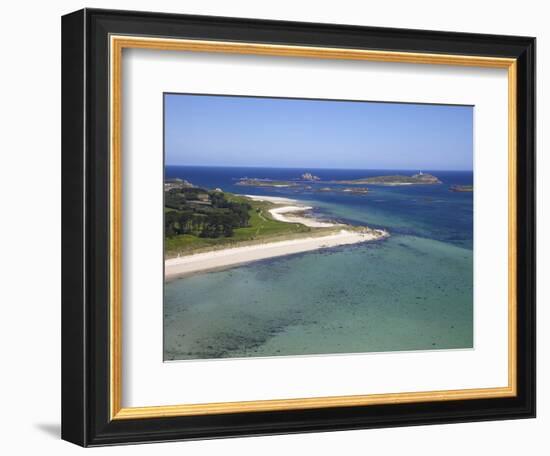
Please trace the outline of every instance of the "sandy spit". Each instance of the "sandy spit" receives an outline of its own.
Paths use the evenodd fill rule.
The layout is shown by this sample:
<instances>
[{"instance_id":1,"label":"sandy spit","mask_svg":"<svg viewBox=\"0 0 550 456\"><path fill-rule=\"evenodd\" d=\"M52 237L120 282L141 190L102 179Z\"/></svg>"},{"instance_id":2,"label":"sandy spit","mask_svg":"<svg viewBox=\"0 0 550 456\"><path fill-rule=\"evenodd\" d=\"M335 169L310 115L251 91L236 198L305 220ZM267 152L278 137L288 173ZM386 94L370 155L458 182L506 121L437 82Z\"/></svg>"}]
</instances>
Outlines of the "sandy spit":
<instances>
[{"instance_id":1,"label":"sandy spit","mask_svg":"<svg viewBox=\"0 0 550 456\"><path fill-rule=\"evenodd\" d=\"M258 196L254 195L243 195L255 201L267 201L276 204L285 204L285 206L276 208L269 210L270 213L275 220L290 223L299 223L309 227L318 228L341 226L344 225L319 220L312 217L307 217L298 215L294 215L294 213L302 213L313 208L310 206L303 205L300 201L281 197Z\"/></svg>"},{"instance_id":2,"label":"sandy spit","mask_svg":"<svg viewBox=\"0 0 550 456\"><path fill-rule=\"evenodd\" d=\"M342 229L336 233L324 236L312 237L245 246L194 254L165 260L165 279L168 280L195 273L224 268L265 259L337 246L365 242L379 239L389 236L385 231L379 230L364 233Z\"/></svg>"}]
</instances>

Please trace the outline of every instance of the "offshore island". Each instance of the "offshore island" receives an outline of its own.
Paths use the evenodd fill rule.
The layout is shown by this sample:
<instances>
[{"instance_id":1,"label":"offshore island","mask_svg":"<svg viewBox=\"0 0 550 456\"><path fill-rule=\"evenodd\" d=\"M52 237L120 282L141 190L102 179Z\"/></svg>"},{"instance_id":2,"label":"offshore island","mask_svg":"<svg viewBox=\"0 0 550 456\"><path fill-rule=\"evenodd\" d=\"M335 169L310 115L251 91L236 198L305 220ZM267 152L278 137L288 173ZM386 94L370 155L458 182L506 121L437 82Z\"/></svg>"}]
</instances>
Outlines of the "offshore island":
<instances>
[{"instance_id":1,"label":"offshore island","mask_svg":"<svg viewBox=\"0 0 550 456\"><path fill-rule=\"evenodd\" d=\"M448 189L452 192L465 193L469 192L473 192L473 185L453 185Z\"/></svg>"},{"instance_id":2,"label":"offshore island","mask_svg":"<svg viewBox=\"0 0 550 456\"><path fill-rule=\"evenodd\" d=\"M349 192L347 193L366 194L368 191L368 187L354 187L360 185L402 186L403 185L425 185L442 184L441 180L435 176L421 172L410 176L404 175L385 175L348 180L339 180L323 181L317 176L307 173L302 174L301 177L293 180L275 180L267 178L255 178L241 177L235 185L242 186L264 188L286 188L305 189L318 191ZM350 185L353 187L345 188L331 187L329 186L319 187L315 184L323 184Z\"/></svg>"},{"instance_id":3,"label":"offshore island","mask_svg":"<svg viewBox=\"0 0 550 456\"><path fill-rule=\"evenodd\" d=\"M388 186L411 185L426 185L441 184L442 182L436 177L430 174L424 173L420 172L411 176L399 175L387 175L371 177L353 180L333 181L333 183L351 185L381 185Z\"/></svg>"},{"instance_id":4,"label":"offshore island","mask_svg":"<svg viewBox=\"0 0 550 456\"><path fill-rule=\"evenodd\" d=\"M322 249L383 239L389 236L388 231L362 226L357 226L319 219L311 214L312 207L293 199L265 196L243 195L225 192L220 189L207 189L199 187L184 179L167 179L164 184L165 262L165 279L169 280L196 273L220 269L270 258ZM305 175L308 181L317 181L316 176ZM270 181L274 186L283 185L282 182ZM267 181L256 179L262 184Z\"/></svg>"}]
</instances>

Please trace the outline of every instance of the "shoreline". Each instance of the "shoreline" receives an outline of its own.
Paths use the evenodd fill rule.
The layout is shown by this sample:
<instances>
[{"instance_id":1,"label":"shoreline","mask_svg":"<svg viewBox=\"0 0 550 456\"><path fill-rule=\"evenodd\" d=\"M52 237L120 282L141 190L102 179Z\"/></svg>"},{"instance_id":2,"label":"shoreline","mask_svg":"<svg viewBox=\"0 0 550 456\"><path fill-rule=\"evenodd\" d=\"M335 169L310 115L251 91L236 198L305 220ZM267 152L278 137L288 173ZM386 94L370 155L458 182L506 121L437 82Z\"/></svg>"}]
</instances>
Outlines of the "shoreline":
<instances>
[{"instance_id":1,"label":"shoreline","mask_svg":"<svg viewBox=\"0 0 550 456\"><path fill-rule=\"evenodd\" d=\"M318 235L310 233L306 236L295 239L269 241L196 253L172 258L165 260L164 276L167 281L201 272L223 269L256 261L339 246L366 242L383 239L389 236L388 232L384 230L371 229L366 227L349 227L343 224L325 221L303 215L304 212L313 209L297 200L287 198L251 195L240 195L256 201L264 201L283 206L279 206L268 210L270 215L276 220L288 223L299 223L312 228L333 228L328 234Z\"/></svg>"},{"instance_id":2,"label":"shoreline","mask_svg":"<svg viewBox=\"0 0 550 456\"><path fill-rule=\"evenodd\" d=\"M311 206L304 205L301 201L297 200L279 197L260 196L252 195L242 195L255 201L264 201L276 204L284 204L284 206L271 209L269 211L274 220L290 223L299 223L312 228L344 227L345 225L338 223L330 222L317 219L314 217L309 217L301 215L293 215L296 214L301 214L314 208Z\"/></svg>"},{"instance_id":3,"label":"shoreline","mask_svg":"<svg viewBox=\"0 0 550 456\"><path fill-rule=\"evenodd\" d=\"M337 246L354 244L382 239L390 236L385 230L371 230L367 232L353 231L342 229L338 233L315 237L311 236L299 239L271 242L193 254L165 260L165 282L196 273L226 268L234 266L277 257L323 249Z\"/></svg>"},{"instance_id":4,"label":"shoreline","mask_svg":"<svg viewBox=\"0 0 550 456\"><path fill-rule=\"evenodd\" d=\"M282 206L284 207L275 208L268 211L274 219L280 221L290 223L300 223L306 226L316 228L323 228L340 226L339 224L320 221L312 217L306 217L298 215L291 215L296 212L300 214L306 211L313 209L311 206Z\"/></svg>"}]
</instances>

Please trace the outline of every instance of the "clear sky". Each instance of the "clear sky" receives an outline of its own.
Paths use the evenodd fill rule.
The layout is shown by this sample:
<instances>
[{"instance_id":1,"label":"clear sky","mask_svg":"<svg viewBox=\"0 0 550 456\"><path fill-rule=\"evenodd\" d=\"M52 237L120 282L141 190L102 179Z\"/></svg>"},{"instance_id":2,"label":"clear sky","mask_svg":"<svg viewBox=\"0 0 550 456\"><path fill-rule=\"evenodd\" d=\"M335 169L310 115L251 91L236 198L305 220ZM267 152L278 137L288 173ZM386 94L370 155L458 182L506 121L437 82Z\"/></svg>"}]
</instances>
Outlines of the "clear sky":
<instances>
[{"instance_id":1,"label":"clear sky","mask_svg":"<svg viewBox=\"0 0 550 456\"><path fill-rule=\"evenodd\" d=\"M471 170L473 165L473 106L432 105L269 98L165 94L165 165L241 166L315 168L406 169L418 170Z\"/></svg>"}]
</instances>

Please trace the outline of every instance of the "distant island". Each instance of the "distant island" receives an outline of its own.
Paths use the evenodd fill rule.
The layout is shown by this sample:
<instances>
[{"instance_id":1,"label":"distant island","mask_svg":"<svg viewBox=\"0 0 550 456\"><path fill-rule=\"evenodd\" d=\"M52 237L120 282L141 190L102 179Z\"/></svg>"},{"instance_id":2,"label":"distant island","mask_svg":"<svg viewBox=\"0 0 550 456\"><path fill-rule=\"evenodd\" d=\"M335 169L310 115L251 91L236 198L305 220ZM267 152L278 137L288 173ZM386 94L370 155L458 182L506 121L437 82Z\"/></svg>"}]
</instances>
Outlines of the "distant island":
<instances>
[{"instance_id":1,"label":"distant island","mask_svg":"<svg viewBox=\"0 0 550 456\"><path fill-rule=\"evenodd\" d=\"M291 180L274 180L267 178L255 178L243 177L239 179L236 185L240 186L281 188L294 187L303 188L308 190L314 188L308 184L322 184L351 185L377 185L390 186L413 185L430 185L443 183L436 176L426 173L420 172L411 176L401 175L386 175L362 178L351 180L329 181L324 182L317 176L307 173L302 174L299 179ZM345 192L357 194L365 194L369 191L367 187L359 188L347 188L343 189L330 187L322 187L314 190L322 192ZM455 190L458 191L469 191L467 190Z\"/></svg>"},{"instance_id":2,"label":"distant island","mask_svg":"<svg viewBox=\"0 0 550 456\"><path fill-rule=\"evenodd\" d=\"M308 184L300 181L291 181L273 180L265 178L240 178L236 185L241 186L245 186L265 188L294 188L298 190L304 190L320 192L346 193L353 194L367 194L370 190L366 187L348 187L344 188L338 187L321 187L308 185L310 183L315 184L322 183L317 176L313 176L308 173L301 175L302 179L308 181ZM307 179L303 179L305 175Z\"/></svg>"},{"instance_id":3,"label":"distant island","mask_svg":"<svg viewBox=\"0 0 550 456\"><path fill-rule=\"evenodd\" d=\"M268 179L255 178L251 178L243 177L245 178L240 178L236 185L241 186L264 187L292 187L300 185L296 182L290 181L280 181Z\"/></svg>"},{"instance_id":4,"label":"distant island","mask_svg":"<svg viewBox=\"0 0 550 456\"><path fill-rule=\"evenodd\" d=\"M301 177L302 180L311 181L316 181L320 180L320 178L308 172L305 173L301 175Z\"/></svg>"},{"instance_id":5,"label":"distant island","mask_svg":"<svg viewBox=\"0 0 550 456\"><path fill-rule=\"evenodd\" d=\"M370 190L366 187L343 188L341 188L327 187L323 187L316 190L319 192L338 192L342 193L361 194L367 194Z\"/></svg>"},{"instance_id":6,"label":"distant island","mask_svg":"<svg viewBox=\"0 0 550 456\"><path fill-rule=\"evenodd\" d=\"M314 183L320 181L320 177L308 172L302 174L299 178L289 181L274 180L266 178L254 178L244 177L240 178L236 185L242 186L265 187L291 187L302 186L304 182L309 183Z\"/></svg>"},{"instance_id":7,"label":"distant island","mask_svg":"<svg viewBox=\"0 0 550 456\"><path fill-rule=\"evenodd\" d=\"M473 192L473 185L453 185L448 189L452 192Z\"/></svg>"},{"instance_id":8,"label":"distant island","mask_svg":"<svg viewBox=\"0 0 550 456\"><path fill-rule=\"evenodd\" d=\"M436 177L430 174L420 172L411 176L401 175L387 175L363 178L353 180L333 181L334 184L359 185L367 184L376 185L394 186L405 185L415 185L420 184L424 185L433 184L441 184L442 182Z\"/></svg>"},{"instance_id":9,"label":"distant island","mask_svg":"<svg viewBox=\"0 0 550 456\"><path fill-rule=\"evenodd\" d=\"M301 174L300 179L290 180L275 180L267 178L255 178L243 177L239 179L236 185L240 186L281 188L294 187L309 189L314 188L307 184L322 184L351 185L377 185L390 186L413 185L425 185L442 184L442 180L431 174L420 172L411 176L403 175L385 175L349 180L330 181L326 182L321 181L319 177L308 173ZM331 187L316 188L316 191L325 192L345 192L357 194L365 194L369 191L367 187L357 188L347 188L343 189ZM453 186L450 191L470 191L467 186Z\"/></svg>"}]
</instances>

